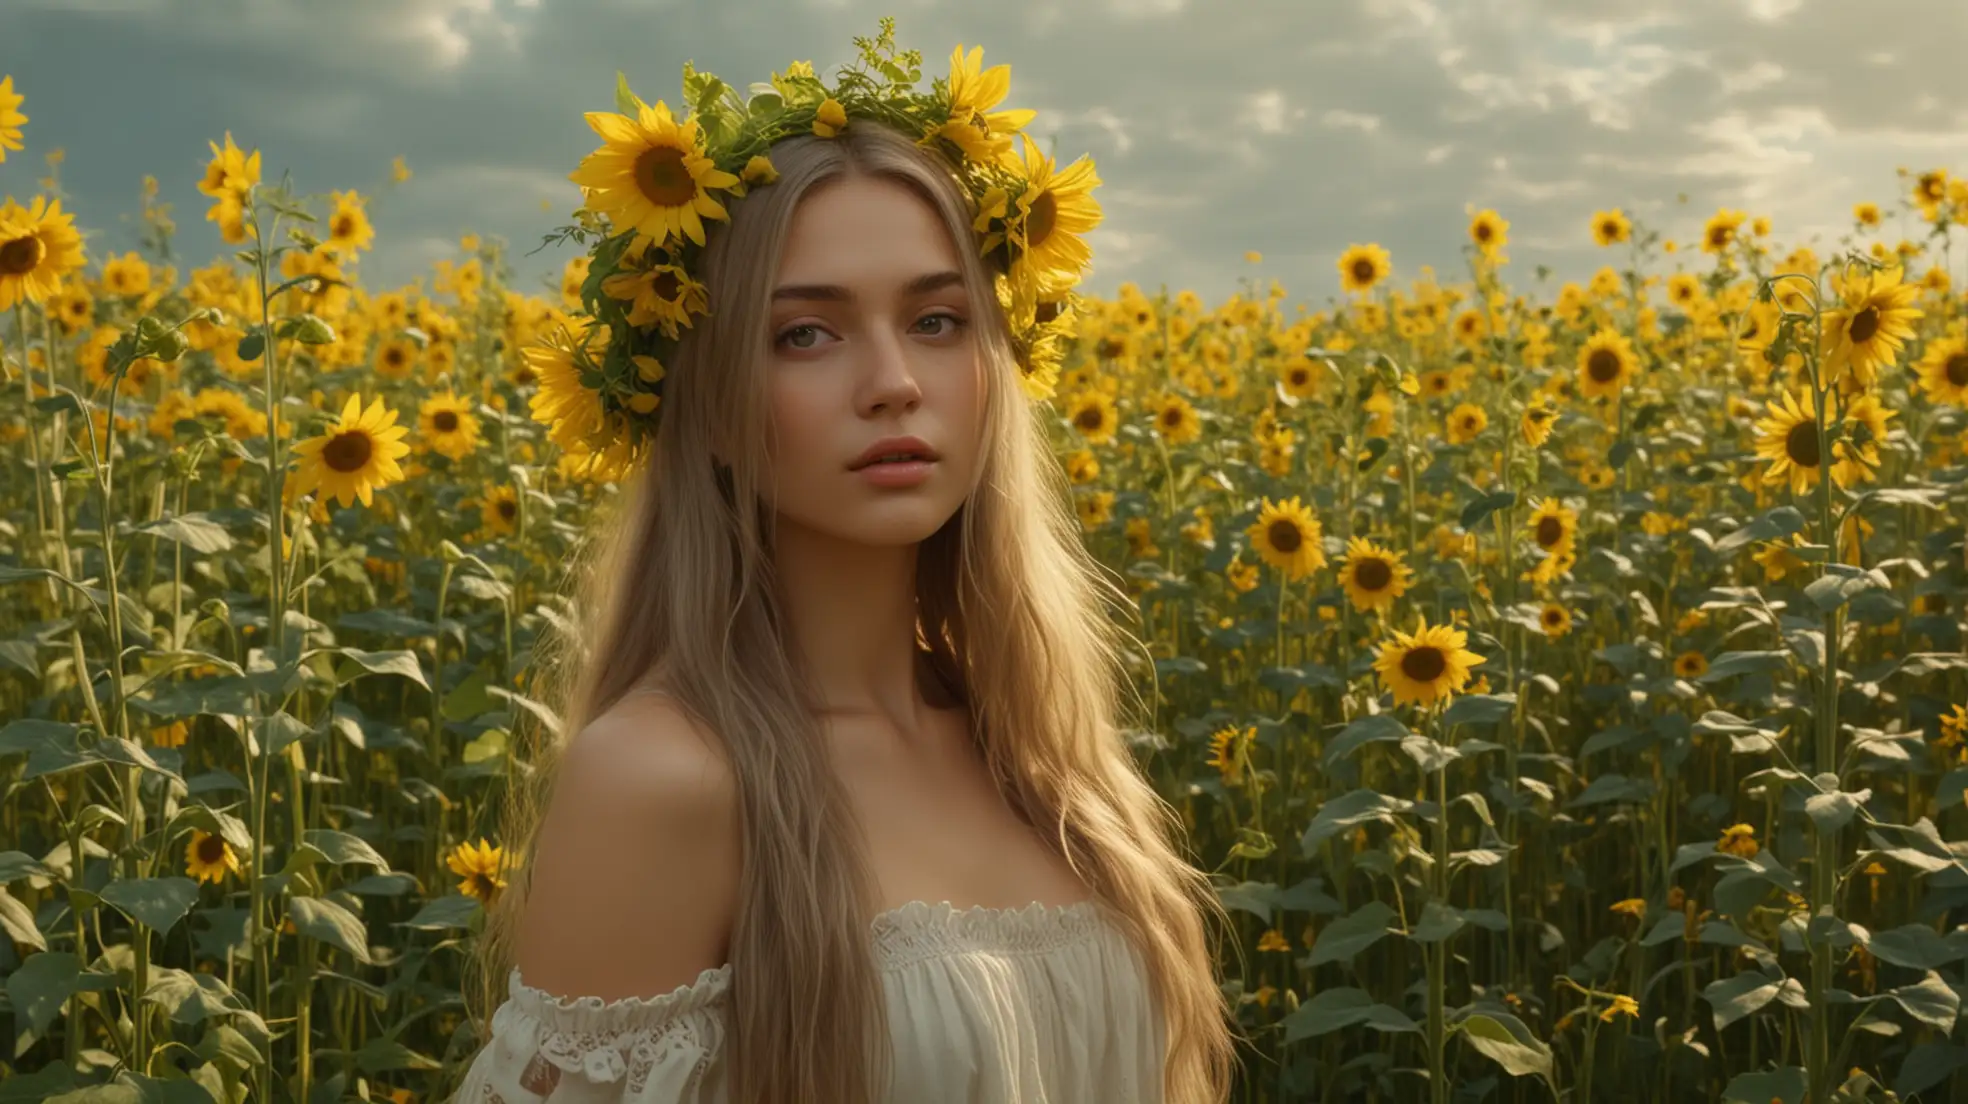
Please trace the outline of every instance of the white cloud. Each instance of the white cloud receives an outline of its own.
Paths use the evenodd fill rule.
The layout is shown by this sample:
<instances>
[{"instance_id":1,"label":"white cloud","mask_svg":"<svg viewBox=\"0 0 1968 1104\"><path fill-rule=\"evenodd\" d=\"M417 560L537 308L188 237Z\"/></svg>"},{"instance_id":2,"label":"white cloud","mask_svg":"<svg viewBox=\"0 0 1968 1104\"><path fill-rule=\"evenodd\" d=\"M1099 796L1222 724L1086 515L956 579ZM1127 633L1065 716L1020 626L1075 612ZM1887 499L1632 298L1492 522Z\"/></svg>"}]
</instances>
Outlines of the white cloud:
<instances>
[{"instance_id":1,"label":"white cloud","mask_svg":"<svg viewBox=\"0 0 1968 1104\"><path fill-rule=\"evenodd\" d=\"M1321 121L1325 126L1338 129L1354 129L1366 133L1371 133L1379 129L1382 121L1377 116L1338 109L1329 109L1321 114Z\"/></svg>"}]
</instances>

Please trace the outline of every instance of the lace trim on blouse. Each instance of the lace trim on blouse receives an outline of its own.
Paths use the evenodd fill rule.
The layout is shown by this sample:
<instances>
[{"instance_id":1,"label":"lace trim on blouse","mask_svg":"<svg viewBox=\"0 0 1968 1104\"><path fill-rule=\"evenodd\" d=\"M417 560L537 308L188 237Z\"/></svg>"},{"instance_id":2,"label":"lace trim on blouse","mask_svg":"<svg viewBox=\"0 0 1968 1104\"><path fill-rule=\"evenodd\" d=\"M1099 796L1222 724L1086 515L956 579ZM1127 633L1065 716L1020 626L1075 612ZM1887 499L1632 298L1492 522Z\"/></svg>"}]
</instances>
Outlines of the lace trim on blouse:
<instances>
[{"instance_id":1,"label":"lace trim on blouse","mask_svg":"<svg viewBox=\"0 0 1968 1104\"><path fill-rule=\"evenodd\" d=\"M733 969L727 964L702 970L694 981L660 995L606 1000L594 996L562 997L525 984L517 967L509 971L509 1001L495 1013L495 1034L498 1018L518 1016L536 1025L538 1056L523 1074L522 1085L545 1096L558 1081L561 1071L574 1072L597 1084L628 1080L627 1090L638 1093L650 1071L674 1057L689 1062L693 1077L720 1048L724 1026L720 1012L728 998ZM947 900L932 904L918 900L876 915L870 925L876 962L882 971L892 971L929 958L980 949L998 955L1041 954L1094 935L1103 918L1098 898L1060 906L1035 902L1019 908L957 907ZM694 1052L696 1060L682 1059L683 1052Z\"/></svg>"}]
</instances>

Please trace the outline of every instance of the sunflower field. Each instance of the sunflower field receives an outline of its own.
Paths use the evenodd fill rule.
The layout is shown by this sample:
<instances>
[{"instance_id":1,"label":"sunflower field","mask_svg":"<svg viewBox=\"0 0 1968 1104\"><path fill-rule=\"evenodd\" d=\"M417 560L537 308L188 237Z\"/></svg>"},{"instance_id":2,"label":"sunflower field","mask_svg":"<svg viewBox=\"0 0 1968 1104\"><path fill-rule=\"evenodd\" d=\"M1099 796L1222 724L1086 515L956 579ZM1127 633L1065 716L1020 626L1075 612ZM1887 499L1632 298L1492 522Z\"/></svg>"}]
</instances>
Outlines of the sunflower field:
<instances>
[{"instance_id":1,"label":"sunflower field","mask_svg":"<svg viewBox=\"0 0 1968 1104\"><path fill-rule=\"evenodd\" d=\"M1613 208L1577 228L1607 259L1584 285L1509 265L1507 220L1489 209L1409 280L1370 242L1336 257L1343 293L1320 307L1296 305L1250 253L1251 277L1225 301L1122 283L1112 299L1080 297L1047 408L1087 540L1134 597L1146 726L1127 734L1237 924L1217 966L1248 1040L1237 1101L1968 1101L1961 1005L1968 988L1968 538L1968 299L1952 280L1968 220L1968 178L1910 171L1886 203L1859 203L1837 242L1781 245L1765 219L1723 209L1685 244ZM366 287L361 259L378 247L369 208L411 177L400 159L378 193L297 194L225 134L198 186L234 256L180 271L171 212L145 180L139 249L111 254L84 242L52 158L38 193L0 208L0 755L0 1101L444 1100L479 1037L459 991L484 907L505 886L494 799L556 716L528 692L532 642L570 621L560 569L618 487L604 458L559 448L536 418L543 375L568 367L542 339L581 311L585 257L552 286L516 287L505 243L473 236L407 287ZM20 143L22 95L0 80L0 160Z\"/></svg>"}]
</instances>

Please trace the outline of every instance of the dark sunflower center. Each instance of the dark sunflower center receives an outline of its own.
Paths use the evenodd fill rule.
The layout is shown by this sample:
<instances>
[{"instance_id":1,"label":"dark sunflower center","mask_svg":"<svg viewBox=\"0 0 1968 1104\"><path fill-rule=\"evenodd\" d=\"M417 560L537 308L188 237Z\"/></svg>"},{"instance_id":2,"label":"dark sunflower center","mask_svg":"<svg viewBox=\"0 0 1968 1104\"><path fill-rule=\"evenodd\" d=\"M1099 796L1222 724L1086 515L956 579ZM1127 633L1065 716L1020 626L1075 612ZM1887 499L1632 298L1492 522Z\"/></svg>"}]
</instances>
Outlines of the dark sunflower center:
<instances>
[{"instance_id":1,"label":"dark sunflower center","mask_svg":"<svg viewBox=\"0 0 1968 1104\"><path fill-rule=\"evenodd\" d=\"M517 504L515 499L505 498L498 501L496 505L497 512L502 519L510 521L516 517L517 511Z\"/></svg>"},{"instance_id":2,"label":"dark sunflower center","mask_svg":"<svg viewBox=\"0 0 1968 1104\"><path fill-rule=\"evenodd\" d=\"M1554 548L1562 541L1564 534L1564 524L1558 517L1546 517L1539 519L1535 533L1536 539L1540 546L1546 549Z\"/></svg>"},{"instance_id":3,"label":"dark sunflower center","mask_svg":"<svg viewBox=\"0 0 1968 1104\"><path fill-rule=\"evenodd\" d=\"M38 236L29 235L9 240L0 245L0 276L17 276L31 273L40 265L46 254L46 248Z\"/></svg>"},{"instance_id":4,"label":"dark sunflower center","mask_svg":"<svg viewBox=\"0 0 1968 1104\"><path fill-rule=\"evenodd\" d=\"M1359 259L1352 264L1351 271L1354 279L1359 282L1370 283L1375 279L1377 272L1374 262L1370 259Z\"/></svg>"},{"instance_id":5,"label":"dark sunflower center","mask_svg":"<svg viewBox=\"0 0 1968 1104\"><path fill-rule=\"evenodd\" d=\"M406 358L404 351L399 348L391 347L384 354L386 364L392 368L401 368Z\"/></svg>"},{"instance_id":6,"label":"dark sunflower center","mask_svg":"<svg viewBox=\"0 0 1968 1104\"><path fill-rule=\"evenodd\" d=\"M1164 427L1172 429L1180 426L1184 420L1180 407L1170 406L1164 410L1161 416L1161 422Z\"/></svg>"},{"instance_id":7,"label":"dark sunflower center","mask_svg":"<svg viewBox=\"0 0 1968 1104\"><path fill-rule=\"evenodd\" d=\"M368 433L357 430L338 433L323 447L320 454L325 464L336 472L349 473L361 470L371 457L374 448Z\"/></svg>"},{"instance_id":8,"label":"dark sunflower center","mask_svg":"<svg viewBox=\"0 0 1968 1104\"><path fill-rule=\"evenodd\" d=\"M1481 243L1487 243L1493 238L1494 234L1492 226L1486 222L1477 224L1475 236L1477 241Z\"/></svg>"},{"instance_id":9,"label":"dark sunflower center","mask_svg":"<svg viewBox=\"0 0 1968 1104\"><path fill-rule=\"evenodd\" d=\"M1708 238L1709 243L1712 247L1720 248L1728 244L1732 235L1732 230L1725 226L1717 226L1709 231Z\"/></svg>"},{"instance_id":10,"label":"dark sunflower center","mask_svg":"<svg viewBox=\"0 0 1968 1104\"><path fill-rule=\"evenodd\" d=\"M1400 666L1404 675L1417 682L1429 683L1442 676L1447 669L1447 658L1438 647L1422 646L1411 649L1402 656Z\"/></svg>"},{"instance_id":11,"label":"dark sunflower center","mask_svg":"<svg viewBox=\"0 0 1968 1104\"><path fill-rule=\"evenodd\" d=\"M209 865L215 865L220 863L224 860L225 844L221 837L214 835L209 835L201 838L197 845L197 854L201 863Z\"/></svg>"},{"instance_id":12,"label":"dark sunflower center","mask_svg":"<svg viewBox=\"0 0 1968 1104\"><path fill-rule=\"evenodd\" d=\"M683 151L672 147L662 146L649 149L638 155L634 165L634 176L640 190L647 199L660 207L680 207L695 200L696 182L685 165Z\"/></svg>"},{"instance_id":13,"label":"dark sunflower center","mask_svg":"<svg viewBox=\"0 0 1968 1104\"><path fill-rule=\"evenodd\" d=\"M355 219L352 215L344 214L337 217L334 221L332 228L333 235L338 238L349 238L355 234L357 227Z\"/></svg>"},{"instance_id":14,"label":"dark sunflower center","mask_svg":"<svg viewBox=\"0 0 1968 1104\"><path fill-rule=\"evenodd\" d=\"M1303 544L1303 535L1295 522L1289 519L1279 519L1270 524L1266 532L1268 541L1275 550L1287 554L1296 552Z\"/></svg>"},{"instance_id":15,"label":"dark sunflower center","mask_svg":"<svg viewBox=\"0 0 1968 1104\"><path fill-rule=\"evenodd\" d=\"M1039 302L1035 309L1035 321L1041 325L1055 321L1060 315L1063 309L1063 302Z\"/></svg>"},{"instance_id":16,"label":"dark sunflower center","mask_svg":"<svg viewBox=\"0 0 1968 1104\"><path fill-rule=\"evenodd\" d=\"M1289 378L1290 382L1294 387L1303 386L1309 378L1309 374L1304 368L1295 368L1290 373Z\"/></svg>"},{"instance_id":17,"label":"dark sunflower center","mask_svg":"<svg viewBox=\"0 0 1968 1104\"><path fill-rule=\"evenodd\" d=\"M1480 428L1476 417L1472 415L1465 415L1461 421L1461 427L1464 432L1471 433L1476 432Z\"/></svg>"},{"instance_id":18,"label":"dark sunflower center","mask_svg":"<svg viewBox=\"0 0 1968 1104\"><path fill-rule=\"evenodd\" d=\"M1112 338L1103 338L1098 344L1097 351L1099 356L1104 359L1115 359L1121 356L1125 348L1119 340Z\"/></svg>"},{"instance_id":19,"label":"dark sunflower center","mask_svg":"<svg viewBox=\"0 0 1968 1104\"><path fill-rule=\"evenodd\" d=\"M681 285L675 274L668 272L659 272L652 280L652 289L658 297L667 301L675 301L681 289Z\"/></svg>"},{"instance_id":20,"label":"dark sunflower center","mask_svg":"<svg viewBox=\"0 0 1968 1104\"><path fill-rule=\"evenodd\" d=\"M1593 351L1587 359L1587 374L1597 383L1610 383L1618 379L1621 373L1622 362L1618 354L1610 350L1601 348Z\"/></svg>"},{"instance_id":21,"label":"dark sunflower center","mask_svg":"<svg viewBox=\"0 0 1968 1104\"><path fill-rule=\"evenodd\" d=\"M1053 193L1047 191L1042 193L1030 204L1026 226L1026 249L1031 250L1040 249L1049 238L1055 227L1057 218L1057 200Z\"/></svg>"},{"instance_id":22,"label":"dark sunflower center","mask_svg":"<svg viewBox=\"0 0 1968 1104\"><path fill-rule=\"evenodd\" d=\"M1821 458L1817 429L1814 422L1805 421L1793 426L1786 436L1785 444L1786 454L1791 462L1801 467L1812 468L1819 466Z\"/></svg>"},{"instance_id":23,"label":"dark sunflower center","mask_svg":"<svg viewBox=\"0 0 1968 1104\"><path fill-rule=\"evenodd\" d=\"M1952 354L1945 362L1943 368L1943 372L1949 383L1957 387L1968 386L1968 352Z\"/></svg>"},{"instance_id":24,"label":"dark sunflower center","mask_svg":"<svg viewBox=\"0 0 1968 1104\"><path fill-rule=\"evenodd\" d=\"M1377 591L1387 588L1391 583L1393 576L1391 564L1387 561L1379 558L1367 558L1359 562L1354 569L1354 582L1359 589L1370 591Z\"/></svg>"},{"instance_id":25,"label":"dark sunflower center","mask_svg":"<svg viewBox=\"0 0 1968 1104\"><path fill-rule=\"evenodd\" d=\"M457 412L449 410L437 411L433 416L433 425L440 433L454 433L459 427L459 417Z\"/></svg>"},{"instance_id":26,"label":"dark sunflower center","mask_svg":"<svg viewBox=\"0 0 1968 1104\"><path fill-rule=\"evenodd\" d=\"M496 888L490 876L480 871L469 876L472 888L472 894L483 898L489 898Z\"/></svg>"},{"instance_id":27,"label":"dark sunflower center","mask_svg":"<svg viewBox=\"0 0 1968 1104\"><path fill-rule=\"evenodd\" d=\"M517 369L514 375L515 382L522 385L529 384L536 380L536 374L529 365L523 365Z\"/></svg>"},{"instance_id":28,"label":"dark sunflower center","mask_svg":"<svg viewBox=\"0 0 1968 1104\"><path fill-rule=\"evenodd\" d=\"M1086 431L1098 430L1104 423L1104 415L1100 408L1096 406L1089 405L1081 409L1074 418L1075 425L1080 429Z\"/></svg>"},{"instance_id":29,"label":"dark sunflower center","mask_svg":"<svg viewBox=\"0 0 1968 1104\"><path fill-rule=\"evenodd\" d=\"M1601 223L1600 228L1600 232L1602 236L1610 238L1618 235L1618 224L1609 220Z\"/></svg>"},{"instance_id":30,"label":"dark sunflower center","mask_svg":"<svg viewBox=\"0 0 1968 1104\"><path fill-rule=\"evenodd\" d=\"M1880 328L1880 317L1877 308L1868 306L1853 315L1848 330L1849 338L1855 343L1862 343L1869 340L1877 334Z\"/></svg>"},{"instance_id":31,"label":"dark sunflower center","mask_svg":"<svg viewBox=\"0 0 1968 1104\"><path fill-rule=\"evenodd\" d=\"M1549 608L1543 611L1543 623L1548 626L1556 626L1563 623L1565 615L1561 609Z\"/></svg>"}]
</instances>

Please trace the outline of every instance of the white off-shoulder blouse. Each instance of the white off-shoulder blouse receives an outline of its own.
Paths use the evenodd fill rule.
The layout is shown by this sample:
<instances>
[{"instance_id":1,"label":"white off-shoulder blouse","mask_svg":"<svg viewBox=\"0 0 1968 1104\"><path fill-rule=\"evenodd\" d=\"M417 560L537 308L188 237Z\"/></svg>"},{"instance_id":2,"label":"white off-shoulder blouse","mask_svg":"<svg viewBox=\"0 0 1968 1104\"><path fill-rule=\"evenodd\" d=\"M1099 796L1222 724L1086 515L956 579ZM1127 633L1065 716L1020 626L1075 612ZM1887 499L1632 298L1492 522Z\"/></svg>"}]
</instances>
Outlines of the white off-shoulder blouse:
<instances>
[{"instance_id":1,"label":"white off-shoulder blouse","mask_svg":"<svg viewBox=\"0 0 1968 1104\"><path fill-rule=\"evenodd\" d=\"M883 982L894 1057L891 1104L1162 1104L1165 1037L1142 955L1097 899L1060 906L1039 903L1004 910L915 901L876 916L871 925L873 949ZM731 967L706 968L695 981L658 996L614 1000L557 997L523 983L516 968L509 977L509 997L492 1016L490 1040L475 1058L455 1099L458 1104L724 1104L728 1098L721 1048Z\"/></svg>"}]
</instances>

